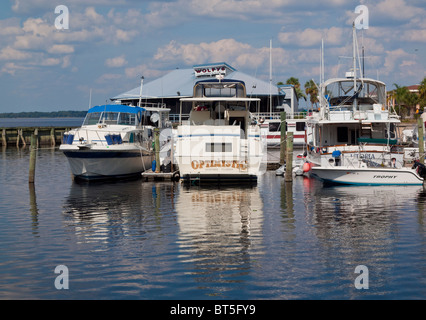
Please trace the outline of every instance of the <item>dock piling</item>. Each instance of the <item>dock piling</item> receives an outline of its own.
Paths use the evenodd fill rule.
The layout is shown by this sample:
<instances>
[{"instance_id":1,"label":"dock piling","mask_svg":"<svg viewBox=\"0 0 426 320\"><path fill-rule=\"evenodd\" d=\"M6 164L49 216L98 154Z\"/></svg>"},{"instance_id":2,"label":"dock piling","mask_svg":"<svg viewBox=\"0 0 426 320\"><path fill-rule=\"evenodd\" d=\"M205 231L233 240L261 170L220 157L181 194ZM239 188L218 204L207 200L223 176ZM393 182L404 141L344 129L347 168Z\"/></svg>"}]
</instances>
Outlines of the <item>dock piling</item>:
<instances>
[{"instance_id":1,"label":"dock piling","mask_svg":"<svg viewBox=\"0 0 426 320\"><path fill-rule=\"evenodd\" d=\"M425 157L424 138L424 125L423 120L420 116L417 121L418 128L419 144L419 159L420 163L424 164Z\"/></svg>"},{"instance_id":2,"label":"dock piling","mask_svg":"<svg viewBox=\"0 0 426 320\"><path fill-rule=\"evenodd\" d=\"M52 127L51 130L50 134L51 140L51 145L53 148L56 144L55 137L55 128Z\"/></svg>"},{"instance_id":3,"label":"dock piling","mask_svg":"<svg viewBox=\"0 0 426 320\"><path fill-rule=\"evenodd\" d=\"M154 131L154 139L155 155L156 165L155 172L158 173L160 172L160 139L159 141L160 130L159 128L155 128Z\"/></svg>"},{"instance_id":4,"label":"dock piling","mask_svg":"<svg viewBox=\"0 0 426 320\"><path fill-rule=\"evenodd\" d=\"M292 182L293 180L293 153L293 135L292 131L287 133L287 138L286 143L287 141L286 152L286 163L285 178L285 182Z\"/></svg>"},{"instance_id":5,"label":"dock piling","mask_svg":"<svg viewBox=\"0 0 426 320\"><path fill-rule=\"evenodd\" d=\"M7 146L7 141L6 130L4 127L2 130L2 147L6 148Z\"/></svg>"},{"instance_id":6,"label":"dock piling","mask_svg":"<svg viewBox=\"0 0 426 320\"><path fill-rule=\"evenodd\" d=\"M281 124L281 128L280 147L280 165L284 165L285 161L286 143L285 144L286 134L286 112L281 112L280 116Z\"/></svg>"},{"instance_id":7,"label":"dock piling","mask_svg":"<svg viewBox=\"0 0 426 320\"><path fill-rule=\"evenodd\" d=\"M37 138L38 133L36 129L33 134L31 136L30 157L29 174L29 182L30 184L34 183L35 179L36 158L37 148L37 144L38 136Z\"/></svg>"}]
</instances>

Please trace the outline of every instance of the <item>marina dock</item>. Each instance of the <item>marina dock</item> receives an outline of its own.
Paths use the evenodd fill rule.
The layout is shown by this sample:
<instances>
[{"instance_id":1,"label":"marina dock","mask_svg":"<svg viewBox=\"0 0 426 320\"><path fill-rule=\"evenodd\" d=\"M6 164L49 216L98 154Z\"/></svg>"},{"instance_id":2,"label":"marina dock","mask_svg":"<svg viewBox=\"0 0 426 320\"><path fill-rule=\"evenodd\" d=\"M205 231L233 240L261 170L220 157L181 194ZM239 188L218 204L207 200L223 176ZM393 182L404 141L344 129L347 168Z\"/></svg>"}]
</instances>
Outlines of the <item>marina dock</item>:
<instances>
[{"instance_id":1,"label":"marina dock","mask_svg":"<svg viewBox=\"0 0 426 320\"><path fill-rule=\"evenodd\" d=\"M12 127L10 128L0 128L1 138L0 142L2 147L13 146L23 146L30 145L31 141L31 135L35 133L37 137L37 142L38 146L56 146L61 144L64 132L65 132L75 127Z\"/></svg>"}]
</instances>

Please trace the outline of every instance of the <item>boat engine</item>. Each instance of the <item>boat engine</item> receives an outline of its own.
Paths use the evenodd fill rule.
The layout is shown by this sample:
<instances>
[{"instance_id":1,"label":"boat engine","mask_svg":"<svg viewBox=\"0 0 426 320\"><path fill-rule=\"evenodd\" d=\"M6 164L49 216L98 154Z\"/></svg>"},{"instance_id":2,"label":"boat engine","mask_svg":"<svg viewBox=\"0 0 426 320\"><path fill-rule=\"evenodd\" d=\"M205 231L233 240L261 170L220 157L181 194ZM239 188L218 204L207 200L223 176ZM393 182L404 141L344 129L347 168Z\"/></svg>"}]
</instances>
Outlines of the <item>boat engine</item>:
<instances>
[{"instance_id":1,"label":"boat engine","mask_svg":"<svg viewBox=\"0 0 426 320\"><path fill-rule=\"evenodd\" d=\"M418 161L415 161L412 167L412 169L416 169L417 173L424 179L426 179L426 166Z\"/></svg>"}]
</instances>

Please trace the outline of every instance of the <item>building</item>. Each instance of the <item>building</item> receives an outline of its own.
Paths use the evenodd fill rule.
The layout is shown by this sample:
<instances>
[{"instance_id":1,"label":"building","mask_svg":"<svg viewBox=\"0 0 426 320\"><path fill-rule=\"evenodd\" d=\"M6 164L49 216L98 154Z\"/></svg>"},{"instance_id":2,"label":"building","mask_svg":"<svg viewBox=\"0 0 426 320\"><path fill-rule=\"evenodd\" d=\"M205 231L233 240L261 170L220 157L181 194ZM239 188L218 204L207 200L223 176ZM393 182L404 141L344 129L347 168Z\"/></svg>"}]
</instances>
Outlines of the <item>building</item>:
<instances>
[{"instance_id":1,"label":"building","mask_svg":"<svg viewBox=\"0 0 426 320\"><path fill-rule=\"evenodd\" d=\"M141 99L142 104L147 103L161 104L171 109L170 115L176 120L180 109L180 98L193 97L193 88L196 81L203 80L220 75L227 79L231 79L240 80L245 82L248 97L261 98L260 110L254 110L256 106L252 106L251 111L264 113L285 111L290 112L298 112L298 102L294 87L290 85L278 86L272 84L241 72L224 62L216 63L197 65L187 69L177 69L159 78L128 91L111 98L111 100L122 104L137 105ZM182 114L189 114L191 106L191 104L184 104Z\"/></svg>"}]
</instances>

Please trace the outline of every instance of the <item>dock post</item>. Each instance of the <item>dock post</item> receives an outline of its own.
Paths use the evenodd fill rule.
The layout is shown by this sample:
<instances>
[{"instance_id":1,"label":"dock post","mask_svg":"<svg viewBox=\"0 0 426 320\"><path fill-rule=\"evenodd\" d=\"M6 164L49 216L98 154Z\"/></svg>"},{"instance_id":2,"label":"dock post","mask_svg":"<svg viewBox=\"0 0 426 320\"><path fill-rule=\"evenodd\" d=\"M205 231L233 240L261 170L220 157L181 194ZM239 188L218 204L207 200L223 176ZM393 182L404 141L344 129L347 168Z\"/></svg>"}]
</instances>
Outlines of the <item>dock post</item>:
<instances>
[{"instance_id":1,"label":"dock post","mask_svg":"<svg viewBox=\"0 0 426 320\"><path fill-rule=\"evenodd\" d=\"M29 175L29 184L34 183L35 179L36 158L37 148L37 137L38 133L36 129L35 131L31 136L30 156Z\"/></svg>"},{"instance_id":2,"label":"dock post","mask_svg":"<svg viewBox=\"0 0 426 320\"><path fill-rule=\"evenodd\" d=\"M17 131L16 146L18 148L19 148L20 142L20 130L22 130L18 128Z\"/></svg>"},{"instance_id":3,"label":"dock post","mask_svg":"<svg viewBox=\"0 0 426 320\"><path fill-rule=\"evenodd\" d=\"M423 120L420 116L417 121L418 128L419 144L419 160L421 164L424 164L425 157L424 138L424 125Z\"/></svg>"},{"instance_id":4,"label":"dock post","mask_svg":"<svg viewBox=\"0 0 426 320\"><path fill-rule=\"evenodd\" d=\"M286 158L286 163L285 178L285 182L292 182L293 178L293 133L288 131L287 135Z\"/></svg>"},{"instance_id":5,"label":"dock post","mask_svg":"<svg viewBox=\"0 0 426 320\"><path fill-rule=\"evenodd\" d=\"M154 141L155 153L156 167L155 172L158 173L160 172L160 142L159 138L160 132L159 128L155 128L154 131Z\"/></svg>"},{"instance_id":6,"label":"dock post","mask_svg":"<svg viewBox=\"0 0 426 320\"><path fill-rule=\"evenodd\" d=\"M26 147L26 143L23 133L23 129L20 130L20 135L23 145L24 149Z\"/></svg>"},{"instance_id":7,"label":"dock post","mask_svg":"<svg viewBox=\"0 0 426 320\"><path fill-rule=\"evenodd\" d=\"M7 129L3 128L2 133L2 147L5 148L7 147L7 141L6 130Z\"/></svg>"},{"instance_id":8,"label":"dock post","mask_svg":"<svg viewBox=\"0 0 426 320\"><path fill-rule=\"evenodd\" d=\"M53 127L52 126L50 134L51 138L51 146L54 147L55 147L56 143L55 136L55 128Z\"/></svg>"},{"instance_id":9,"label":"dock post","mask_svg":"<svg viewBox=\"0 0 426 320\"><path fill-rule=\"evenodd\" d=\"M281 128L280 147L280 165L284 165L285 161L286 143L285 144L286 132L286 112L281 112L280 116L281 124Z\"/></svg>"}]
</instances>

